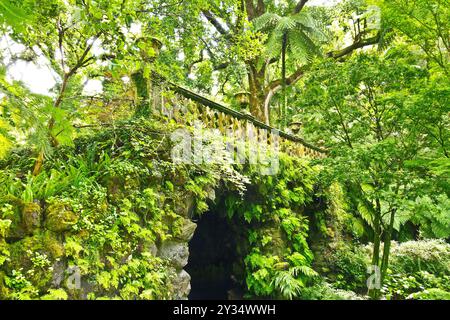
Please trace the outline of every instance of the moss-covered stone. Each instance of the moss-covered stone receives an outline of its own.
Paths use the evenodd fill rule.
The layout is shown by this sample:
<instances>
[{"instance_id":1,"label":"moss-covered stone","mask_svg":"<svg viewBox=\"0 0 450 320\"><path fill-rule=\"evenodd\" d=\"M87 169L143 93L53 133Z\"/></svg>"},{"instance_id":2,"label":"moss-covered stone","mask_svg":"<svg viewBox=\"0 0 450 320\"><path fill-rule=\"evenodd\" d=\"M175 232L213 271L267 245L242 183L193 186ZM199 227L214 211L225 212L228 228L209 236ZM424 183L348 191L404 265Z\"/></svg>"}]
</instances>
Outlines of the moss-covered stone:
<instances>
[{"instance_id":1,"label":"moss-covered stone","mask_svg":"<svg viewBox=\"0 0 450 320\"><path fill-rule=\"evenodd\" d=\"M10 225L7 231L3 236L9 241L16 241L17 239L21 239L27 236L28 234L22 222L22 209L25 205L20 199L10 196L12 197L7 197L8 205L10 206L11 210L7 217L3 217L11 221Z\"/></svg>"},{"instance_id":2,"label":"moss-covered stone","mask_svg":"<svg viewBox=\"0 0 450 320\"><path fill-rule=\"evenodd\" d=\"M4 272L0 271L0 300L4 300L5 299L9 296L10 290L10 289L6 287L5 283L5 279L6 275Z\"/></svg>"},{"instance_id":3,"label":"moss-covered stone","mask_svg":"<svg viewBox=\"0 0 450 320\"><path fill-rule=\"evenodd\" d=\"M5 268L8 273L14 270L20 270L25 275L27 280L31 282L33 286L44 292L50 287L54 276L52 267L56 261L64 256L64 248L62 243L57 239L56 235L48 231L28 237L9 245L10 256Z\"/></svg>"},{"instance_id":4,"label":"moss-covered stone","mask_svg":"<svg viewBox=\"0 0 450 320\"><path fill-rule=\"evenodd\" d=\"M49 206L46 211L46 218L45 227L49 230L56 232L62 232L70 230L73 225L77 223L78 219L79 218L77 214L70 210L63 204L59 203L56 203Z\"/></svg>"},{"instance_id":5,"label":"moss-covered stone","mask_svg":"<svg viewBox=\"0 0 450 320\"><path fill-rule=\"evenodd\" d=\"M197 227L197 224L196 224L189 219L187 219L183 218L179 233L175 236L175 238L183 241L190 241Z\"/></svg>"},{"instance_id":6,"label":"moss-covered stone","mask_svg":"<svg viewBox=\"0 0 450 320\"><path fill-rule=\"evenodd\" d=\"M260 232L265 235L270 237L272 239L271 240L270 244L266 246L265 251L273 255L282 256L287 246L286 243L286 238L282 230L279 226L275 225L262 229Z\"/></svg>"},{"instance_id":7,"label":"moss-covered stone","mask_svg":"<svg viewBox=\"0 0 450 320\"><path fill-rule=\"evenodd\" d=\"M31 266L30 254L33 253L39 252L49 257L50 259L55 260L64 256L64 247L62 242L57 239L56 235L49 231L28 237L9 245L10 257L9 266L13 269L19 269L22 267L26 268Z\"/></svg>"},{"instance_id":8,"label":"moss-covered stone","mask_svg":"<svg viewBox=\"0 0 450 320\"><path fill-rule=\"evenodd\" d=\"M27 203L23 205L22 212L22 221L24 229L27 233L31 234L33 231L41 226L42 215L42 211L40 205L36 203Z\"/></svg>"}]
</instances>

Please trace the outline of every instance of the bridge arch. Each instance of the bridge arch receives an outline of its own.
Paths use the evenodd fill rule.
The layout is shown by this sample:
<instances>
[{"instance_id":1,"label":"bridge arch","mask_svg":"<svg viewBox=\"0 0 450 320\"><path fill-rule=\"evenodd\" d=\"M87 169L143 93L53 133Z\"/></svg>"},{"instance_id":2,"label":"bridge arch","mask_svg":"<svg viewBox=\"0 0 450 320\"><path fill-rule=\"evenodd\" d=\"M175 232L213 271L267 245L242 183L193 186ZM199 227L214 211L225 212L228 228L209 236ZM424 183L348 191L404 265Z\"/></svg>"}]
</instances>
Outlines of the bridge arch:
<instances>
[{"instance_id":1,"label":"bridge arch","mask_svg":"<svg viewBox=\"0 0 450 320\"><path fill-rule=\"evenodd\" d=\"M216 204L211 204L209 210L191 218L198 225L192 238L188 243L189 249L189 256L187 265L184 268L191 277L191 290L187 298L192 300L201 299L227 299L231 300L242 299L244 294L245 278L245 271L244 258L248 250L247 235L247 231L244 225L236 219L229 218L226 213L224 200L220 199Z\"/></svg>"}]
</instances>

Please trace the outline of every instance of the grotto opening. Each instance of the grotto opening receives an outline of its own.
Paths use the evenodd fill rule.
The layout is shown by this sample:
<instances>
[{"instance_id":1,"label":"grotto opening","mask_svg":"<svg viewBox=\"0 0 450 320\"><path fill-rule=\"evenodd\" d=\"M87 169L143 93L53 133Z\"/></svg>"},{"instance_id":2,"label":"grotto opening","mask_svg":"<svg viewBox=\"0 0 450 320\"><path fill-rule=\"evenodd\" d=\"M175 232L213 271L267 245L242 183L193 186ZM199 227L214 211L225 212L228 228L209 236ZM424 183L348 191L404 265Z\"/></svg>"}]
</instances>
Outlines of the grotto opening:
<instances>
[{"instance_id":1,"label":"grotto opening","mask_svg":"<svg viewBox=\"0 0 450 320\"><path fill-rule=\"evenodd\" d=\"M239 250L240 244L238 243L240 236L233 225L231 220L216 212L212 211L208 211L196 219L197 228L192 239L189 243L189 258L188 263L185 269L191 276L191 290L188 298L192 300L205 299L218 299L225 300L242 299L243 294L241 287L243 277L239 276L243 267L243 261L239 254Z\"/></svg>"}]
</instances>

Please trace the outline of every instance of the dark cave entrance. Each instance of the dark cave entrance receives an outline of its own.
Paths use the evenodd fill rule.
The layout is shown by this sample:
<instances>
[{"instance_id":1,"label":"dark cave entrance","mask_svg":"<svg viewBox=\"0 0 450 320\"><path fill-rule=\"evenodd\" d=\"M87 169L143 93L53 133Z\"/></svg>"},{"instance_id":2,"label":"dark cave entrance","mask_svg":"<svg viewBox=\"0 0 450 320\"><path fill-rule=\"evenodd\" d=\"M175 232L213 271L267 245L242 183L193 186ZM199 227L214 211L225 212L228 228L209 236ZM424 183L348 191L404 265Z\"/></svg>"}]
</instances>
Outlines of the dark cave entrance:
<instances>
[{"instance_id":1,"label":"dark cave entrance","mask_svg":"<svg viewBox=\"0 0 450 320\"><path fill-rule=\"evenodd\" d=\"M192 300L205 299L241 299L243 294L240 288L240 270L243 263L238 255L238 239L240 238L232 224L231 220L223 216L217 212L209 211L200 216L197 221L197 228L192 239L189 243L189 258L188 263L185 269L191 276L191 291L188 298Z\"/></svg>"}]
</instances>

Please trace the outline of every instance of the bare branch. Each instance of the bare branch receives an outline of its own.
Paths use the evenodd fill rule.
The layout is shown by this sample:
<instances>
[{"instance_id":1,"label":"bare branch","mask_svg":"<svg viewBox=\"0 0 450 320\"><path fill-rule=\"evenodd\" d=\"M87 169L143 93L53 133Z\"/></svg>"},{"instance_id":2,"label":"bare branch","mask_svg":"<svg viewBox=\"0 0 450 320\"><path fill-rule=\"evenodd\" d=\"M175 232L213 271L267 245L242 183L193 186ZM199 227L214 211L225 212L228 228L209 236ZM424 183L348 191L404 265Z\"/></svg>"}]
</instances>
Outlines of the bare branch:
<instances>
[{"instance_id":1,"label":"bare branch","mask_svg":"<svg viewBox=\"0 0 450 320\"><path fill-rule=\"evenodd\" d=\"M215 28L219 33L227 37L229 37L229 33L228 32L222 25L219 21L210 10L202 10L202 12L205 17Z\"/></svg>"},{"instance_id":2,"label":"bare branch","mask_svg":"<svg viewBox=\"0 0 450 320\"><path fill-rule=\"evenodd\" d=\"M329 52L326 56L331 57L337 59L345 56L351 53L355 50L366 46L373 45L378 43L380 39L380 35L379 33L375 36L367 39L363 39L354 43L349 46L337 51Z\"/></svg>"},{"instance_id":3,"label":"bare branch","mask_svg":"<svg viewBox=\"0 0 450 320\"><path fill-rule=\"evenodd\" d=\"M294 10L294 14L296 14L300 12L304 7L305 5L308 1L309 0L300 0L297 4Z\"/></svg>"}]
</instances>

